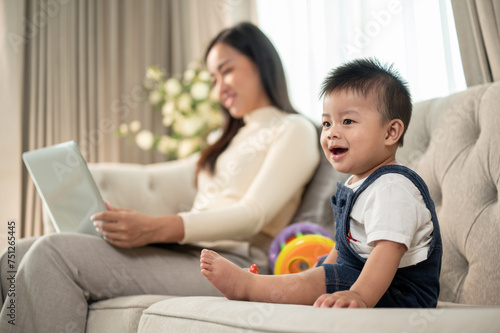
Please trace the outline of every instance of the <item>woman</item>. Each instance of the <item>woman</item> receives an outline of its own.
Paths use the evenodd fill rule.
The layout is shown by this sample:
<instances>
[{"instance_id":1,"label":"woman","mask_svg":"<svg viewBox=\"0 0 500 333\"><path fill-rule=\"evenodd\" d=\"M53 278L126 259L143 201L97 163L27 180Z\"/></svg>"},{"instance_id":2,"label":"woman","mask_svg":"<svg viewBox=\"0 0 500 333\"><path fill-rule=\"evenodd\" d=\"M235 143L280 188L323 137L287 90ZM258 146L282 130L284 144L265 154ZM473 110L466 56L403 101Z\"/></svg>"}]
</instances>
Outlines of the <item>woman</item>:
<instances>
[{"instance_id":1,"label":"woman","mask_svg":"<svg viewBox=\"0 0 500 333\"><path fill-rule=\"evenodd\" d=\"M288 97L284 73L279 57L272 44L258 28L249 23L242 23L219 34L208 47L205 60L226 118L222 137L202 153L197 166L197 181L198 191L193 207L190 211L168 216L150 216L134 211L116 208L108 205L109 211L98 213L93 217L96 227L104 238L71 234L55 234L18 242L17 259L23 258L16 277L16 328L20 331L54 332L69 327L85 330L88 302L119 296L145 294L188 295L220 295L199 273L199 258L202 246L214 249L243 268L255 262L263 269L267 268L267 249L273 237L288 224L299 204L303 188L312 175L319 161L316 130L312 124L293 110ZM12 298L6 297L8 281L2 276L2 297L5 305L2 310L0 330L10 326L5 319ZM1 264L2 274L8 271L5 252Z\"/></svg>"}]
</instances>

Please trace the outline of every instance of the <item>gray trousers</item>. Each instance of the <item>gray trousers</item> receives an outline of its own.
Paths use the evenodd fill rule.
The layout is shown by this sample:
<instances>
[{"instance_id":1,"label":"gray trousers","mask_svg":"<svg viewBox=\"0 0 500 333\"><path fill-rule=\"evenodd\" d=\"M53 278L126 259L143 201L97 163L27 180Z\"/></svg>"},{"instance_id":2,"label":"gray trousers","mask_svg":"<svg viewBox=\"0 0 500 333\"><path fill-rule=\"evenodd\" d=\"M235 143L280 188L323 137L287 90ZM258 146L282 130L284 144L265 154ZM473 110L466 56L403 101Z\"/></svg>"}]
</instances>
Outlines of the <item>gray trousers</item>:
<instances>
[{"instance_id":1,"label":"gray trousers","mask_svg":"<svg viewBox=\"0 0 500 333\"><path fill-rule=\"evenodd\" d=\"M0 257L2 309L0 320L0 332L85 332L88 308L88 303L120 296L150 294L162 295L205 296L221 295L201 274L199 259L201 249L193 246L173 244L161 246L150 246L128 249L114 247L98 237L68 233L47 235L39 238L25 239L18 241L16 248L17 273L14 284L9 279L6 251ZM220 253L241 267L249 267L252 263L250 259L228 253ZM15 304L15 326L8 322L12 317L12 304ZM15 295L8 296L9 287L12 295L12 287L15 287Z\"/></svg>"}]
</instances>

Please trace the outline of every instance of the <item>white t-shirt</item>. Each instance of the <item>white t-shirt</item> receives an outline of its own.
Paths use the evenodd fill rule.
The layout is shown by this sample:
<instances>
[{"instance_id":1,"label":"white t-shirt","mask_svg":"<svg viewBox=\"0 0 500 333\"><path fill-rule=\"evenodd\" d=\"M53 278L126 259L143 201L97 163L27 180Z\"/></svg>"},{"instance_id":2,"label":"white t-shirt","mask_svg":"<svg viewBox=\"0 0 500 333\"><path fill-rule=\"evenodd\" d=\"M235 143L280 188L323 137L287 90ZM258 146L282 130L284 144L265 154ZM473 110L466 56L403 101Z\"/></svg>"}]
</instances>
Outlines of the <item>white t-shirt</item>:
<instances>
[{"instance_id":1,"label":"white t-shirt","mask_svg":"<svg viewBox=\"0 0 500 333\"><path fill-rule=\"evenodd\" d=\"M430 212L427 208L419 190L408 178L400 174L388 173L379 177L359 195L352 209L350 219L350 245L362 258L367 258L373 249L374 242L382 239L404 244L408 249L402 258L399 267L405 267L414 265L425 260L429 250L433 226ZM345 184L355 192L366 178L350 185L351 176Z\"/></svg>"}]
</instances>

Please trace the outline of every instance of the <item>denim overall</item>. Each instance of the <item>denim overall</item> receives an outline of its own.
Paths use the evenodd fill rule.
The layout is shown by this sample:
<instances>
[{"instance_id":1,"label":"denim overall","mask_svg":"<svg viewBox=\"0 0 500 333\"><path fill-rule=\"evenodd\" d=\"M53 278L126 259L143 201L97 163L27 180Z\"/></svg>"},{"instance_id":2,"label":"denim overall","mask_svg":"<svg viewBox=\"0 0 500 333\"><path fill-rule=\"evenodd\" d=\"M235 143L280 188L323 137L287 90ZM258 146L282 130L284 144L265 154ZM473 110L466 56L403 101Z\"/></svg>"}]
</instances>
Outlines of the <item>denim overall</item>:
<instances>
[{"instance_id":1,"label":"denim overall","mask_svg":"<svg viewBox=\"0 0 500 333\"><path fill-rule=\"evenodd\" d=\"M391 284L375 307L436 307L439 293L439 279L441 266L442 248L440 231L433 201L423 180L413 171L403 166L395 165L387 165L378 169L369 176L355 192L339 182L336 195L332 197L332 207L334 212L336 225L335 246L338 252L337 264L323 264L326 280L327 294L342 290L348 290L357 279L367 259L365 259L355 252L348 242L347 236L350 228L349 224L351 210L358 196L379 177L388 173L398 173L410 179L420 191L424 201L431 214L433 226L433 232L427 259L415 265L399 268Z\"/></svg>"}]
</instances>

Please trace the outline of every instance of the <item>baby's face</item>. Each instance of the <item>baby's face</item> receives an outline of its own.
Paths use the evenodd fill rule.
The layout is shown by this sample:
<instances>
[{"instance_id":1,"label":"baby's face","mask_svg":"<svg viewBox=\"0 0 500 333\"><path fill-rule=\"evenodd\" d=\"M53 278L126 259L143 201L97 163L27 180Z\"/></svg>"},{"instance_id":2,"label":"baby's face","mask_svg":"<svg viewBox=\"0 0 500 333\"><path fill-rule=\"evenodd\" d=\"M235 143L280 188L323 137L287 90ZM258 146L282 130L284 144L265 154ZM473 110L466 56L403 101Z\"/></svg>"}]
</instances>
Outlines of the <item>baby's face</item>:
<instances>
[{"instance_id":1,"label":"baby's face","mask_svg":"<svg viewBox=\"0 0 500 333\"><path fill-rule=\"evenodd\" d=\"M376 107L376 100L372 94L366 97L351 91L339 91L324 96L323 107L321 144L326 157L335 169L340 172L354 175L353 182L366 177L380 166L391 163L394 158L393 152L387 145L387 140L389 128L389 124L383 124L380 113Z\"/></svg>"}]
</instances>

